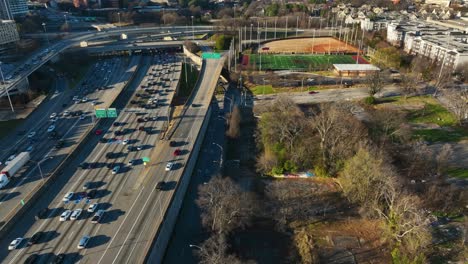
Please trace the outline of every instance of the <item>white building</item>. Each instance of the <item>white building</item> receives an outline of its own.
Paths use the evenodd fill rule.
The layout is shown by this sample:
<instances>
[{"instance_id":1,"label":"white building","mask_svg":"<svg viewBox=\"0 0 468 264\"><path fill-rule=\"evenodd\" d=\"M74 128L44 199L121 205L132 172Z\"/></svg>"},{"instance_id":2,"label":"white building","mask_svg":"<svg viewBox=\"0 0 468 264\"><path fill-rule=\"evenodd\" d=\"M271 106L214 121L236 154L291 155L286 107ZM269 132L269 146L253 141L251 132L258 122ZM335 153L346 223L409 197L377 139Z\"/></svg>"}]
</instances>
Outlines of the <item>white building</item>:
<instances>
[{"instance_id":1,"label":"white building","mask_svg":"<svg viewBox=\"0 0 468 264\"><path fill-rule=\"evenodd\" d=\"M376 20L374 21L368 18L364 18L366 19L361 20L360 25L362 30L369 31L378 31L382 29L386 29L388 24L388 21L386 20Z\"/></svg>"},{"instance_id":2,"label":"white building","mask_svg":"<svg viewBox=\"0 0 468 264\"><path fill-rule=\"evenodd\" d=\"M425 4L429 4L436 5L443 7L449 7L451 0L425 0Z\"/></svg>"},{"instance_id":3,"label":"white building","mask_svg":"<svg viewBox=\"0 0 468 264\"><path fill-rule=\"evenodd\" d=\"M404 51L410 54L423 56L433 61L438 61L451 68L455 69L461 65L468 62L468 34L464 31L457 28L444 27L439 24L431 24L424 21L414 21L402 23L391 23L387 29L387 41L393 45L403 47Z\"/></svg>"},{"instance_id":4,"label":"white building","mask_svg":"<svg viewBox=\"0 0 468 264\"><path fill-rule=\"evenodd\" d=\"M19 41L19 35L17 30L15 21L11 20L0 20L0 45L2 46L6 44L14 43L18 41Z\"/></svg>"}]
</instances>

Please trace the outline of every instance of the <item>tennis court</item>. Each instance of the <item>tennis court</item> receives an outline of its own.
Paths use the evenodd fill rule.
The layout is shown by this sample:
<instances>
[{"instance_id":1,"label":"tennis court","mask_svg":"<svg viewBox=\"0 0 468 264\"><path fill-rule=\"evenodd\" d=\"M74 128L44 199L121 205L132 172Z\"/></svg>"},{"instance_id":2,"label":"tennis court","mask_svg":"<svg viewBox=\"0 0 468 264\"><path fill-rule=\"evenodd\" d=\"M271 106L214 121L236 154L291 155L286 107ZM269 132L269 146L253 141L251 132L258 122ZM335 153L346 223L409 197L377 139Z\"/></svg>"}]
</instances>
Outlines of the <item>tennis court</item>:
<instances>
[{"instance_id":1,"label":"tennis court","mask_svg":"<svg viewBox=\"0 0 468 264\"><path fill-rule=\"evenodd\" d=\"M331 68L333 64L351 64L356 63L356 59L351 55L278 55L274 54L268 55L263 55L253 54L248 56L248 67L258 70L307 70L311 71L322 70L326 70Z\"/></svg>"}]
</instances>

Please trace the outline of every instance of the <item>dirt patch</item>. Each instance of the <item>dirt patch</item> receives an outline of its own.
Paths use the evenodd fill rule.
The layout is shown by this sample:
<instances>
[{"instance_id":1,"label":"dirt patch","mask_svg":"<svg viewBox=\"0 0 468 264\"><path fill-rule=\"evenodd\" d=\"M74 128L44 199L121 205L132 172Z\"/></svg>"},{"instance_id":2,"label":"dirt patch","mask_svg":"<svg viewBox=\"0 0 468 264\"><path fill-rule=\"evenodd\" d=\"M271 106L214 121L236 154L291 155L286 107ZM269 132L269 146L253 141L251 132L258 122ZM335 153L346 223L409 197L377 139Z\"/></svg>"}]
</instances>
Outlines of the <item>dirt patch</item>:
<instances>
[{"instance_id":1,"label":"dirt patch","mask_svg":"<svg viewBox=\"0 0 468 264\"><path fill-rule=\"evenodd\" d=\"M362 219L351 219L341 221L327 222L311 225L306 229L308 234L312 239L315 253L318 255L321 263L390 263L390 255L386 247L385 241L382 238L382 231L380 227L381 223L378 221Z\"/></svg>"},{"instance_id":2,"label":"dirt patch","mask_svg":"<svg viewBox=\"0 0 468 264\"><path fill-rule=\"evenodd\" d=\"M261 49L258 50L258 53L267 53L271 54L284 53L297 53L322 54L329 53L333 54L354 53L358 53L359 49L335 38L329 37L322 37L320 38L312 38L290 39L281 40L269 42L264 44Z\"/></svg>"}]
</instances>

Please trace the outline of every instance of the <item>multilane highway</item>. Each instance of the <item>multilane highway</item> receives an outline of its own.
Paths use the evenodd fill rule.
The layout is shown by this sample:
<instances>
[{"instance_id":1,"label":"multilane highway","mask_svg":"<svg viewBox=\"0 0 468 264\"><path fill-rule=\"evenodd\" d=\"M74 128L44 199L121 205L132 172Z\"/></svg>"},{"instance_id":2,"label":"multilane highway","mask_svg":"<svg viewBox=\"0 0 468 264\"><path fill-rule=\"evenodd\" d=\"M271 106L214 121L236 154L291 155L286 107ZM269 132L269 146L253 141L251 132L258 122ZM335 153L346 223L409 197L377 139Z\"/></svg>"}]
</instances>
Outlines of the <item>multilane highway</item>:
<instances>
[{"instance_id":1,"label":"multilane highway","mask_svg":"<svg viewBox=\"0 0 468 264\"><path fill-rule=\"evenodd\" d=\"M93 103L99 105L109 105L123 87L124 83L131 75L132 68L136 67L140 58L134 56L131 60L127 58L117 58L98 62L92 66L84 79L73 89L66 89L66 79L59 78L57 84L57 90L50 98L46 108L40 106L38 111L31 114L21 126L22 135L11 134L6 140L2 140L0 156L4 162L10 155L16 155L21 151L30 151L32 161L26 164L23 169L12 178L10 183L0 191L0 221L5 222L13 209L19 205L21 200L41 182L42 177L47 178L49 173L70 153L73 145L77 144L87 129L93 125ZM56 137L51 139L47 130L51 125L55 126ZM71 99L76 95L80 100L84 97L88 98L87 102L76 103ZM71 113L75 111L82 111L82 116L74 116L65 113ZM103 90L96 90L96 88L106 87L111 85L115 88ZM59 149L54 146L61 140L65 143ZM49 116L53 113L57 114L57 120L53 121ZM36 133L30 138L31 133ZM40 162L40 170L37 169Z\"/></svg>"},{"instance_id":2,"label":"multilane highway","mask_svg":"<svg viewBox=\"0 0 468 264\"><path fill-rule=\"evenodd\" d=\"M121 97L125 99L117 103L117 107L123 109L118 117L116 126L110 126L112 120L103 120L99 127L106 133L93 139L89 144L67 168L58 182L51 186L50 194L41 199L7 236L0 241L0 248L6 249L9 242L17 236L29 238L37 232L43 232L39 242L31 246L23 245L20 249L10 252L0 251L0 258L5 263L19 263L36 253L40 263L49 263L58 255L63 254L67 262L76 261L91 263L111 263L115 259L121 262L126 258L133 259L130 252L122 254L126 248L117 246L116 243L124 243L129 241L132 232L140 228L126 222L135 217L141 218L143 213L135 214L131 211L139 207L135 205L142 197L142 192L147 190L147 179L155 180L154 175L147 173L152 167L164 167L153 160L146 168L141 161L144 156L152 157L151 153L158 152L160 134L164 126L169 105L177 85L181 64L178 58L170 57L170 61L164 61L162 57L144 59L144 64L131 84ZM90 220L91 214L83 212L79 220L60 222L58 216L66 209L73 210L79 208L86 209L88 205L84 199L78 202L78 194L74 197L72 202L65 204L61 199L69 190L77 193L83 191L82 186L90 181L97 194L88 202L99 203L99 209L107 210L101 224L92 224ZM142 108L140 102L148 100L140 85L147 85L151 82L152 89L157 91L158 107L151 109ZM87 249L77 250L77 243L83 235L89 235L91 239ZM34 214L46 206L50 209L46 218L34 222ZM92 164L93 168L85 169L76 168L84 161ZM112 174L112 166L121 165L120 173ZM106 143L98 143L101 136L113 140ZM136 90L139 95L133 97L124 109L125 103ZM116 157L109 159L105 158L107 153L115 153ZM138 123L137 118L149 118L146 122ZM129 165L129 160L137 159L134 165ZM125 134L116 136L114 131L119 131ZM128 151L128 146L135 147L133 151ZM124 139L129 139L128 143L124 145ZM144 131L140 131L139 127L144 127Z\"/></svg>"}]
</instances>

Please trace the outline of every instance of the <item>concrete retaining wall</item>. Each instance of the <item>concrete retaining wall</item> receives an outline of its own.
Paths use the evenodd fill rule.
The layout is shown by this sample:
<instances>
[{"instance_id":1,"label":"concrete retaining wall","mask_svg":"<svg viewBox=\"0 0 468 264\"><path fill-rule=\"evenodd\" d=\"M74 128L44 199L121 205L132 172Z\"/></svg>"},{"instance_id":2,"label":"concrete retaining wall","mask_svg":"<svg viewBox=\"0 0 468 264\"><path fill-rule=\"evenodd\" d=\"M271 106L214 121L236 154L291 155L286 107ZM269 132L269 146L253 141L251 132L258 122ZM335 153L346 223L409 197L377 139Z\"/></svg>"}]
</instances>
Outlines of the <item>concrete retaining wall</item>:
<instances>
[{"instance_id":1,"label":"concrete retaining wall","mask_svg":"<svg viewBox=\"0 0 468 264\"><path fill-rule=\"evenodd\" d=\"M165 252L173 231L185 195L190 182L191 176L195 167L198 157L211 116L212 109L210 104L204 119L201 128L189 157L177 188L167 209L164 216L163 221L160 226L150 247L147 251L148 253L143 263L161 263L163 259Z\"/></svg>"},{"instance_id":2,"label":"concrete retaining wall","mask_svg":"<svg viewBox=\"0 0 468 264\"><path fill-rule=\"evenodd\" d=\"M202 59L198 56L189 51L184 45L183 47L183 51L184 55L185 55L189 58L196 64L199 66L203 65L202 64Z\"/></svg>"},{"instance_id":3,"label":"concrete retaining wall","mask_svg":"<svg viewBox=\"0 0 468 264\"><path fill-rule=\"evenodd\" d=\"M46 191L48 186L51 185L53 180L57 177L62 174L65 167L80 151L87 142L90 137L94 136L94 133L92 133L95 127L99 125L100 120L94 124L94 126L89 127L80 139L78 144L74 146L72 150L51 174L51 175L26 194L23 200L26 204L16 206L5 219L6 219L5 224L1 227L0 232L0 236L4 236L13 226L18 218L19 220L23 215L34 203L29 202L34 201L39 199ZM127 88L127 84L131 82L134 77L136 72L138 71L138 66L129 79L125 84L121 92ZM119 92L114 99L114 101L118 99L120 94Z\"/></svg>"}]
</instances>

